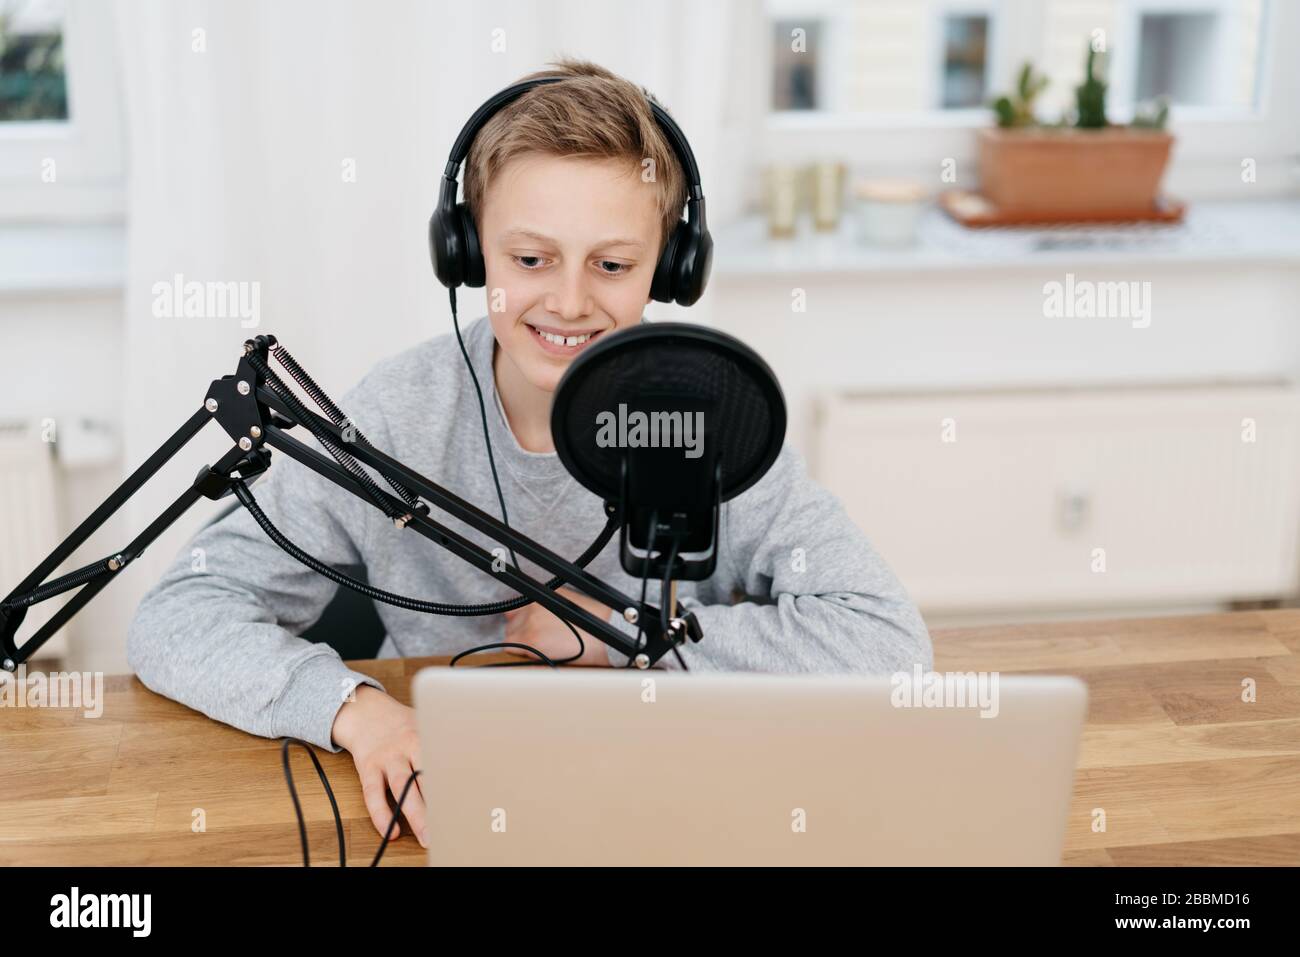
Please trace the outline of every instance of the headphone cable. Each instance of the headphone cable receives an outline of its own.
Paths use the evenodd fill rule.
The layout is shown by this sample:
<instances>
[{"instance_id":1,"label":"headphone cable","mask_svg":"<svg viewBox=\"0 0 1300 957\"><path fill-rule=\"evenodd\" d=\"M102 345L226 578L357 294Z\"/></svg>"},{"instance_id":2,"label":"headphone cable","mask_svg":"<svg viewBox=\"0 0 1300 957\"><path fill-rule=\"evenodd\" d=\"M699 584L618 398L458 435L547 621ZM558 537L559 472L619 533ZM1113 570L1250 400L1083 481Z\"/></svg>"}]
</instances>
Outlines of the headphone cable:
<instances>
[{"instance_id":1,"label":"headphone cable","mask_svg":"<svg viewBox=\"0 0 1300 957\"><path fill-rule=\"evenodd\" d=\"M485 443L492 477L502 516L502 524L510 529L507 511L496 466L491 442L483 393L459 327L457 306L456 287L452 286L449 290L450 307L457 340L476 393ZM570 657L553 661L539 650L529 645L513 642L495 642L469 648L455 655L448 666L453 667L464 657L489 650L507 648L520 648L537 656L540 661L509 662L493 663L484 667L520 667L544 664L553 668L576 661L585 654L585 643L579 631L567 620L560 619L578 641L578 652ZM522 571L512 547L507 546L512 563L518 571Z\"/></svg>"}]
</instances>

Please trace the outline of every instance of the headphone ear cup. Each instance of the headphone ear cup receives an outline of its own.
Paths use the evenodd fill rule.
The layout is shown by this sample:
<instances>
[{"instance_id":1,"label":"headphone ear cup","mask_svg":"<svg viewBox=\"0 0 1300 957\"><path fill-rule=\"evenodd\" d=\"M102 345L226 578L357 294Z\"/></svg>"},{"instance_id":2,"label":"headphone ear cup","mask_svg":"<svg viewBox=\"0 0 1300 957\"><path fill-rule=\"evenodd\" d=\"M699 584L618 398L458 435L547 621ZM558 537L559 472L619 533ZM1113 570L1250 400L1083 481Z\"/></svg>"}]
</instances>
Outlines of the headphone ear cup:
<instances>
[{"instance_id":1,"label":"headphone ear cup","mask_svg":"<svg viewBox=\"0 0 1300 957\"><path fill-rule=\"evenodd\" d=\"M693 305L702 296L711 268L713 246L711 237L707 230L699 231L689 221L683 220L677 224L658 262L651 289L652 299L664 302L674 302L683 306Z\"/></svg>"},{"instance_id":2,"label":"headphone ear cup","mask_svg":"<svg viewBox=\"0 0 1300 957\"><path fill-rule=\"evenodd\" d=\"M673 302L676 268L677 250L687 223L683 221L679 221L668 239L657 263L651 287L651 299L663 302Z\"/></svg>"},{"instance_id":3,"label":"headphone ear cup","mask_svg":"<svg viewBox=\"0 0 1300 957\"><path fill-rule=\"evenodd\" d=\"M485 285L485 268L474 219L467 205L462 202L456 208L459 218L463 257L463 281L464 286L477 288Z\"/></svg>"},{"instance_id":4,"label":"headphone ear cup","mask_svg":"<svg viewBox=\"0 0 1300 957\"><path fill-rule=\"evenodd\" d=\"M705 229L701 234L691 230L684 249L679 253L681 284L676 299L682 306L689 306L697 302L704 292L711 270L713 247L711 235Z\"/></svg>"},{"instance_id":5,"label":"headphone ear cup","mask_svg":"<svg viewBox=\"0 0 1300 957\"><path fill-rule=\"evenodd\" d=\"M451 218L441 206L431 214L429 225L429 242L431 259L437 279L446 287L454 288L462 283L463 267L462 242L459 236L459 217Z\"/></svg>"}]
</instances>

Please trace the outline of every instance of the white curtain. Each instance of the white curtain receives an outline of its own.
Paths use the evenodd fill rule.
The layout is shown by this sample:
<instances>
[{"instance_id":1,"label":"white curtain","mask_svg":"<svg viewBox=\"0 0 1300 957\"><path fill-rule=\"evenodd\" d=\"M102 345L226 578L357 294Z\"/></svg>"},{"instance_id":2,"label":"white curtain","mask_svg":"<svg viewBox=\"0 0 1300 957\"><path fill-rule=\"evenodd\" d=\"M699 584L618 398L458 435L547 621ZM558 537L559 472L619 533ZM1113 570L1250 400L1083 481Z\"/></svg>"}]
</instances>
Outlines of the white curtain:
<instances>
[{"instance_id":1,"label":"white curtain","mask_svg":"<svg viewBox=\"0 0 1300 957\"><path fill-rule=\"evenodd\" d=\"M127 125L129 258L125 324L125 463L129 472L200 406L209 381L234 370L242 340L261 331L275 334L333 396L341 395L377 360L451 328L445 290L432 277L425 226L452 139L472 110L491 93L562 54L591 59L652 90L683 126L699 158L713 227L737 213L745 199L745 169L761 90L756 77L758 0L549 2L371 2L335 0L118 0L117 12ZM155 316L155 283L185 280L259 283L260 326L250 330L238 319ZM207 465L231 446L214 423L129 505L129 527L142 530ZM126 617L196 525L217 509L204 504L176 524L123 580L98 640L113 636L124 644ZM687 316L665 306L651 315L707 320L708 297ZM462 296L464 317L483 314L482 293ZM344 181L348 161L356 181Z\"/></svg>"}]
</instances>

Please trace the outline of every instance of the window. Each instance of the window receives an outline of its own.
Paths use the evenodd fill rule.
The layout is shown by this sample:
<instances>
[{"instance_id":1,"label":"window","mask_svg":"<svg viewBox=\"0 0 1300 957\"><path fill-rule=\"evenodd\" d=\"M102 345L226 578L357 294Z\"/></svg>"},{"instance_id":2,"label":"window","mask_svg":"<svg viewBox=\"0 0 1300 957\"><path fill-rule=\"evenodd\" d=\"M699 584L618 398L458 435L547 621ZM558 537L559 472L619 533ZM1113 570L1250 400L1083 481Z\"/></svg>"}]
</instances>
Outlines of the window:
<instances>
[{"instance_id":1,"label":"window","mask_svg":"<svg viewBox=\"0 0 1300 957\"><path fill-rule=\"evenodd\" d=\"M64 121L68 119L67 89L64 68L62 22L62 5L46 0L0 0L0 122Z\"/></svg>"},{"instance_id":2,"label":"window","mask_svg":"<svg viewBox=\"0 0 1300 957\"><path fill-rule=\"evenodd\" d=\"M1211 113L1247 117L1258 110L1270 0L1113 0L1077 9L1061 0L1051 0L1044 18L1042 65L1053 82L1044 98L1044 108L1052 112L1069 108L1074 86L1083 78L1083 39L1098 31L1108 53L1108 111L1114 121L1130 119L1136 105L1166 95L1184 120L1203 118Z\"/></svg>"},{"instance_id":3,"label":"window","mask_svg":"<svg viewBox=\"0 0 1300 957\"><path fill-rule=\"evenodd\" d=\"M113 5L99 0L0 0L0 157L0 221L98 222L120 220L124 206L121 108Z\"/></svg>"},{"instance_id":4,"label":"window","mask_svg":"<svg viewBox=\"0 0 1300 957\"><path fill-rule=\"evenodd\" d=\"M780 20L774 24L774 70L773 107L779 110L811 110L819 108L817 77L820 53L823 48L821 32L822 23L818 21L804 22Z\"/></svg>"},{"instance_id":5,"label":"window","mask_svg":"<svg viewBox=\"0 0 1300 957\"><path fill-rule=\"evenodd\" d=\"M990 96L991 58L999 0L769 0L774 84L771 110L893 114L925 111L982 108Z\"/></svg>"},{"instance_id":6,"label":"window","mask_svg":"<svg viewBox=\"0 0 1300 957\"><path fill-rule=\"evenodd\" d=\"M1262 54L1262 35L1267 25L1267 4L1262 0L1237 0L1229 3L1209 2L1174 10L1164 3L1148 2L1135 4L1136 33L1138 38L1135 83L1136 100L1142 101L1164 93L1177 106L1204 109L1247 111L1258 107Z\"/></svg>"},{"instance_id":7,"label":"window","mask_svg":"<svg viewBox=\"0 0 1300 957\"><path fill-rule=\"evenodd\" d=\"M1145 15L1140 20L1138 56L1137 97L1143 100L1167 93L1176 104L1207 104L1214 94L1205 65L1212 56L1212 41L1216 25L1214 16L1209 14Z\"/></svg>"},{"instance_id":8,"label":"window","mask_svg":"<svg viewBox=\"0 0 1300 957\"><path fill-rule=\"evenodd\" d=\"M989 19L987 15L948 15L944 22L944 51L941 106L946 109L979 107L987 102L989 92L987 86L987 68Z\"/></svg>"},{"instance_id":9,"label":"window","mask_svg":"<svg viewBox=\"0 0 1300 957\"><path fill-rule=\"evenodd\" d=\"M1170 185L1186 196L1235 194L1236 170L1247 157L1258 167L1260 187L1280 196L1293 186L1295 157L1300 151L1300 59L1291 55L1288 40L1300 35L1300 0L761 0L767 13L759 57L774 79L763 95L767 116L758 153L761 163L800 164L836 156L862 171L910 177L950 160L967 170L976 153L971 130L992 123L991 99L1011 91L1022 65L1030 60L1049 83L1034 105L1043 122L1071 121L1090 45L1103 45L1109 121L1128 123L1139 107L1161 93L1171 100L1170 127L1177 136Z\"/></svg>"},{"instance_id":10,"label":"window","mask_svg":"<svg viewBox=\"0 0 1300 957\"><path fill-rule=\"evenodd\" d=\"M906 0L767 0L774 84L770 108L774 114L796 112L919 116L953 111L986 110L991 99L1009 88L1021 64L1028 59L1051 81L1040 102L1046 120L1056 120L1071 109L1089 45L1098 44L1107 52L1108 107L1114 121L1126 121L1139 104L1166 94L1176 107L1227 109L1245 113L1256 109L1269 0Z\"/></svg>"}]
</instances>

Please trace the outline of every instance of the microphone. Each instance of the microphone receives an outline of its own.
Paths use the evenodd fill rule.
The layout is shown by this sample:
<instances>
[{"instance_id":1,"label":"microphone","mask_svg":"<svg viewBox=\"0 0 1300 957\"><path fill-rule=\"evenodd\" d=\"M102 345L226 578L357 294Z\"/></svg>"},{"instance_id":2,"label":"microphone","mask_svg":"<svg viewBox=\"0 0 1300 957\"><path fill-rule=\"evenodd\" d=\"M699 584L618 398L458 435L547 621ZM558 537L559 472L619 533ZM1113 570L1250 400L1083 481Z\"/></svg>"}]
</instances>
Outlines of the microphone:
<instances>
[{"instance_id":1,"label":"microphone","mask_svg":"<svg viewBox=\"0 0 1300 957\"><path fill-rule=\"evenodd\" d=\"M551 431L559 458L576 481L597 495L621 517L620 559L623 569L636 578L648 574L664 580L705 580L716 569L720 506L761 480L781 451L787 423L785 401L774 372L756 352L735 337L714 329L687 323L645 323L598 340L576 358L559 381L552 406Z\"/></svg>"}]
</instances>

